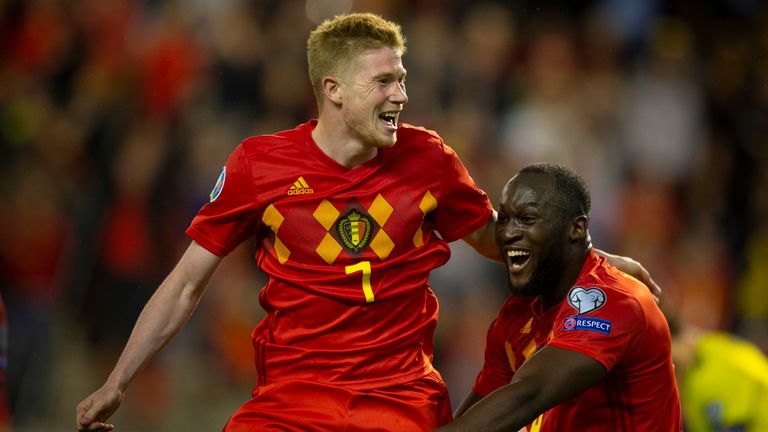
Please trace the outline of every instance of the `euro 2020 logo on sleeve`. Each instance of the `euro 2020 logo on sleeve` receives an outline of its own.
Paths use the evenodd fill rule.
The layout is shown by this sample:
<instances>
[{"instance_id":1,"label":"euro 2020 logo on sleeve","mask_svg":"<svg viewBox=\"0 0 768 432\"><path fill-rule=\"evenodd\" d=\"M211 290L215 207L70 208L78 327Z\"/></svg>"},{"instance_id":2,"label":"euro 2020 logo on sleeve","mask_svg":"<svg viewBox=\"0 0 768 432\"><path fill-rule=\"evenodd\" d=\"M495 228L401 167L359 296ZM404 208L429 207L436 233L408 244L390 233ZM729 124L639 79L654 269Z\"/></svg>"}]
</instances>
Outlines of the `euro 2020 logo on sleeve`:
<instances>
[{"instance_id":1,"label":"euro 2020 logo on sleeve","mask_svg":"<svg viewBox=\"0 0 768 432\"><path fill-rule=\"evenodd\" d=\"M606 303L606 295L600 288L586 288L577 286L571 289L567 299L570 306L577 310L579 314L585 314L600 308Z\"/></svg>"},{"instance_id":2,"label":"euro 2020 logo on sleeve","mask_svg":"<svg viewBox=\"0 0 768 432\"><path fill-rule=\"evenodd\" d=\"M210 202L215 201L218 197L223 189L225 183L226 175L226 167L223 167L221 172L213 189L210 194Z\"/></svg>"}]
</instances>

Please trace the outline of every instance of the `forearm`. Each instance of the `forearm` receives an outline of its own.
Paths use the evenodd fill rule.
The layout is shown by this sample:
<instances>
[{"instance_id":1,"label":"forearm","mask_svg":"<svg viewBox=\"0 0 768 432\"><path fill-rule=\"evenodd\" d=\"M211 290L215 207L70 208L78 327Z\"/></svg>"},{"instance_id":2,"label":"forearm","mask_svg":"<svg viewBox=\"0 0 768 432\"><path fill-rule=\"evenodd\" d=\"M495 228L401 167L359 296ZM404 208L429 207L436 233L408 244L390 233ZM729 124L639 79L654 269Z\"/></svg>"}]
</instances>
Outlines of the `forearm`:
<instances>
[{"instance_id":1,"label":"forearm","mask_svg":"<svg viewBox=\"0 0 768 432\"><path fill-rule=\"evenodd\" d=\"M438 430L443 432L474 431L498 431L517 430L533 421L535 417L592 386L605 376L606 370L601 363L580 352L557 348L547 345L542 348L522 365L515 374L510 383L494 391L470 408L452 424Z\"/></svg>"},{"instance_id":2,"label":"forearm","mask_svg":"<svg viewBox=\"0 0 768 432\"><path fill-rule=\"evenodd\" d=\"M470 408L483 398L482 396L474 392L475 391L470 391L469 393L457 408L453 415L455 419L461 416Z\"/></svg>"},{"instance_id":3,"label":"forearm","mask_svg":"<svg viewBox=\"0 0 768 432\"><path fill-rule=\"evenodd\" d=\"M475 404L453 422L436 430L440 432L487 432L517 430L532 422L543 408L537 406L535 391L527 391L519 386L513 387L505 386L492 393Z\"/></svg>"},{"instance_id":4,"label":"forearm","mask_svg":"<svg viewBox=\"0 0 768 432\"><path fill-rule=\"evenodd\" d=\"M187 286L174 287L167 279L158 289L145 306L138 319L127 343L121 355L107 380L107 384L124 391L132 380L157 353L173 338L189 319L196 308L199 298L189 294L192 290Z\"/></svg>"},{"instance_id":5,"label":"forearm","mask_svg":"<svg viewBox=\"0 0 768 432\"><path fill-rule=\"evenodd\" d=\"M475 249L480 254L488 258L499 262L504 261L502 257L495 239L495 223L497 215L496 211L493 211L489 219L485 225L479 229L463 238L463 240Z\"/></svg>"},{"instance_id":6,"label":"forearm","mask_svg":"<svg viewBox=\"0 0 768 432\"><path fill-rule=\"evenodd\" d=\"M221 261L221 257L212 254L193 240L177 265L146 304L136 323L126 346L106 382L101 387L81 401L76 408L76 424L78 430L110 431L114 429L114 425L105 423L119 407L129 384L151 359L167 344L189 319L196 308L203 291L213 273ZM108 310L98 312L103 314L114 312Z\"/></svg>"},{"instance_id":7,"label":"forearm","mask_svg":"<svg viewBox=\"0 0 768 432\"><path fill-rule=\"evenodd\" d=\"M221 260L193 241L177 265L158 288L143 309L123 351L108 379L106 384L124 392L126 387L143 368L178 332L187 322L196 308L205 287Z\"/></svg>"}]
</instances>

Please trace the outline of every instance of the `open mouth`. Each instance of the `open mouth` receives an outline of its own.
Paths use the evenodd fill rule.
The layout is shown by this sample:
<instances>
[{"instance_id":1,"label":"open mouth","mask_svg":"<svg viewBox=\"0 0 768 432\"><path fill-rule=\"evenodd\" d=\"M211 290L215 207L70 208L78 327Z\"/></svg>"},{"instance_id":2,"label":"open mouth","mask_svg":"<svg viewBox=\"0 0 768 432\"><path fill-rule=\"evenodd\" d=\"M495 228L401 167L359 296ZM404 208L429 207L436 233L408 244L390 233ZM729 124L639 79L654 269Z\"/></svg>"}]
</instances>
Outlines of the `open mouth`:
<instances>
[{"instance_id":1,"label":"open mouth","mask_svg":"<svg viewBox=\"0 0 768 432\"><path fill-rule=\"evenodd\" d=\"M396 129L397 125L398 113L396 112L386 112L379 115L379 119L390 129Z\"/></svg>"},{"instance_id":2,"label":"open mouth","mask_svg":"<svg viewBox=\"0 0 768 432\"><path fill-rule=\"evenodd\" d=\"M507 250L507 256L509 267L512 272L520 272L526 265L530 261L531 254L529 251L521 250Z\"/></svg>"}]
</instances>

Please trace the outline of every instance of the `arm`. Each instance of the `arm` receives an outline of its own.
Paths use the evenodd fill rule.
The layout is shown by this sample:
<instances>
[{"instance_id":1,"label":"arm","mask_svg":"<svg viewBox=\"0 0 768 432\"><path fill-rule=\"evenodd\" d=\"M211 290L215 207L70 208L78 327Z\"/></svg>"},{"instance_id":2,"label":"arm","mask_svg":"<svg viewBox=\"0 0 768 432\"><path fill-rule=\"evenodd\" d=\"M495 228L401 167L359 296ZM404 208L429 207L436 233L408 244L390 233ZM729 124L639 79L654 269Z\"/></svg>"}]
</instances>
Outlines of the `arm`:
<instances>
[{"instance_id":1,"label":"arm","mask_svg":"<svg viewBox=\"0 0 768 432\"><path fill-rule=\"evenodd\" d=\"M454 413L454 419L458 418L466 412L469 408L473 406L482 399L481 395L474 392L475 391L470 391L470 392ZM528 432L527 427L521 427L518 432Z\"/></svg>"},{"instance_id":2,"label":"arm","mask_svg":"<svg viewBox=\"0 0 768 432\"><path fill-rule=\"evenodd\" d=\"M482 399L482 396L474 391L470 391L469 393L457 408L453 415L455 419L463 415L467 410L473 406Z\"/></svg>"},{"instance_id":3,"label":"arm","mask_svg":"<svg viewBox=\"0 0 768 432\"><path fill-rule=\"evenodd\" d=\"M594 385L605 376L606 371L602 364L586 355L575 351L545 346L525 363L517 372L510 383L491 393L466 411L464 415L456 419L453 423L436 430L442 432L479 431L496 431L517 430L530 423L540 414L558 404L569 399Z\"/></svg>"},{"instance_id":4,"label":"arm","mask_svg":"<svg viewBox=\"0 0 768 432\"><path fill-rule=\"evenodd\" d=\"M503 259L499 251L495 238L495 225L497 216L497 212L494 210L486 224L479 229L464 237L463 240L475 249L480 254L490 259L501 262Z\"/></svg>"},{"instance_id":5,"label":"arm","mask_svg":"<svg viewBox=\"0 0 768 432\"><path fill-rule=\"evenodd\" d=\"M169 342L188 320L196 308L204 289L222 259L193 241L175 267L146 304L117 363L103 386L78 404L76 411L77 428L81 431L108 431L113 429L112 425L104 423L118 408L131 381L156 354Z\"/></svg>"},{"instance_id":6,"label":"arm","mask_svg":"<svg viewBox=\"0 0 768 432\"><path fill-rule=\"evenodd\" d=\"M594 248L595 252L599 255L604 257L609 263L623 272L634 277L646 285L654 297L657 303L662 292L660 288L651 277L649 272L638 262L631 258L618 255L610 254L604 251Z\"/></svg>"}]
</instances>

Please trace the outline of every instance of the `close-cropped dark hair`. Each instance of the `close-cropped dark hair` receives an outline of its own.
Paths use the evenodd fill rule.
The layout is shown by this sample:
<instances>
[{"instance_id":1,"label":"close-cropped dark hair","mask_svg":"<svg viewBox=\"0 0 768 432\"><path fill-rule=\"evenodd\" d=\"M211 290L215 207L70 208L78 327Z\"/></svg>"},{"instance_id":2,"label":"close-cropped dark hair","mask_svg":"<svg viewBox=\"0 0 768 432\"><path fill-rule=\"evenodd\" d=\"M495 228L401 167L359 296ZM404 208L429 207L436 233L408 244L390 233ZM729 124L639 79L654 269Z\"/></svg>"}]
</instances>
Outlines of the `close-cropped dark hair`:
<instances>
[{"instance_id":1,"label":"close-cropped dark hair","mask_svg":"<svg viewBox=\"0 0 768 432\"><path fill-rule=\"evenodd\" d=\"M555 182L555 195L553 198L557 200L557 205L565 209L565 217L570 218L582 215L586 215L588 219L591 217L591 198L589 190L583 178L571 169L562 165L554 163L537 163L527 166L520 171L520 174L528 173L533 174L543 174L554 178Z\"/></svg>"}]
</instances>

